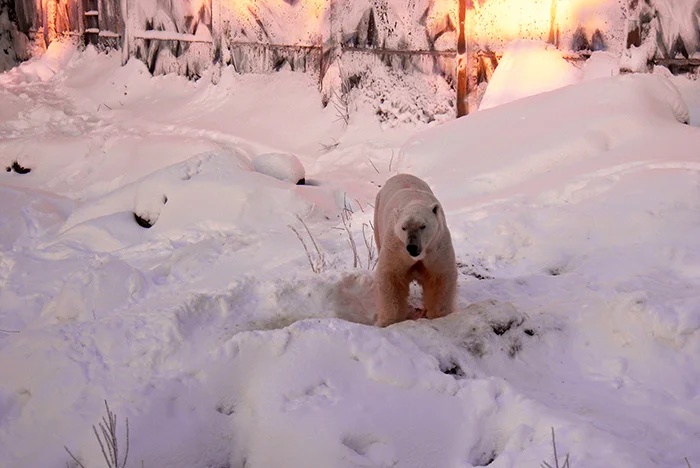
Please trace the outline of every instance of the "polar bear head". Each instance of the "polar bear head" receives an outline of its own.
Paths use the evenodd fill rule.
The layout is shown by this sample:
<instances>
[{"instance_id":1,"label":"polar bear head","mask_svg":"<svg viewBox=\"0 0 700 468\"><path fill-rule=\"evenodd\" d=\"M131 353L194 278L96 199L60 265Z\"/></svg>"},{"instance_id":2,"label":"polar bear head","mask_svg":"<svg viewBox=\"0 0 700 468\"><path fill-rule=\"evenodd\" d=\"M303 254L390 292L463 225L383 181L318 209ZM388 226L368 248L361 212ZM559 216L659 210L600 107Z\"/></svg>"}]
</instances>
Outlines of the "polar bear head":
<instances>
[{"instance_id":1,"label":"polar bear head","mask_svg":"<svg viewBox=\"0 0 700 468\"><path fill-rule=\"evenodd\" d=\"M407 253L416 260L421 260L426 249L429 246L440 230L441 225L440 214L441 209L439 203L434 203L430 205L419 203L411 203L396 213L396 223L394 227L394 231L396 235L403 243L406 247Z\"/></svg>"}]
</instances>

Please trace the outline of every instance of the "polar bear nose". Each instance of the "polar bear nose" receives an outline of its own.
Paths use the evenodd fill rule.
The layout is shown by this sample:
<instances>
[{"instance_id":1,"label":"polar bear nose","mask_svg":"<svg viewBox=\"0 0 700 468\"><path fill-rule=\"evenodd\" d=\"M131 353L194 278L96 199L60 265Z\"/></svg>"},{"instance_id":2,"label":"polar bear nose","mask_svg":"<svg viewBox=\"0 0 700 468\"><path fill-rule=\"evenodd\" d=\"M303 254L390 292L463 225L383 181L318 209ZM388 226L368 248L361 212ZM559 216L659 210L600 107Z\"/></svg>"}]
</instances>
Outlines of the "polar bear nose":
<instances>
[{"instance_id":1,"label":"polar bear nose","mask_svg":"<svg viewBox=\"0 0 700 468\"><path fill-rule=\"evenodd\" d=\"M419 254L420 256L420 249L417 245L409 244L406 248L408 252L412 257L417 257Z\"/></svg>"}]
</instances>

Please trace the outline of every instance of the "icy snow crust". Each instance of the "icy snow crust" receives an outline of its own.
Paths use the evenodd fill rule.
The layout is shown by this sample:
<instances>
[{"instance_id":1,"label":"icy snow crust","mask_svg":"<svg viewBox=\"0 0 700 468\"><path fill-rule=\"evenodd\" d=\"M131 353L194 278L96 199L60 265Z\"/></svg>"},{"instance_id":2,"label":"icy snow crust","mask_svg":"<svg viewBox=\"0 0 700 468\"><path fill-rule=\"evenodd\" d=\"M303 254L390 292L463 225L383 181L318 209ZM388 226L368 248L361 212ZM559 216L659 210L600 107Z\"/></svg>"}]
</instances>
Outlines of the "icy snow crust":
<instances>
[{"instance_id":1,"label":"icy snow crust","mask_svg":"<svg viewBox=\"0 0 700 468\"><path fill-rule=\"evenodd\" d=\"M64 445L88 467L104 464L91 426L101 420L105 398L118 415L121 438L127 416L130 429L129 466L164 467L526 467L552 463L551 428L555 428L559 455L570 453L572 467L679 467L699 463L700 239L700 131L681 123L690 111L682 97L698 92L697 83L684 82L681 96L667 77L631 75L592 80L510 103L429 129L423 123L380 128L371 106L357 107L346 128L331 108L321 109L314 77L301 74L236 75L225 70L217 87L204 78L195 84L174 76L152 77L137 60L121 68L119 57L64 49L0 75L0 164L30 167L31 173L1 172L0 185L0 467L64 467L72 462ZM362 236L378 186L399 169L424 177L444 203L460 266L459 311L445 319L408 321L383 330L370 326L374 307L372 273L354 265L340 210L351 210L349 225L364 266L367 262ZM311 186L296 186L254 171L253 158L272 152L298 155ZM324 256L316 275L292 226L307 243L312 260L319 260L301 218ZM155 221L149 230L136 225L134 212Z\"/></svg>"}]
</instances>

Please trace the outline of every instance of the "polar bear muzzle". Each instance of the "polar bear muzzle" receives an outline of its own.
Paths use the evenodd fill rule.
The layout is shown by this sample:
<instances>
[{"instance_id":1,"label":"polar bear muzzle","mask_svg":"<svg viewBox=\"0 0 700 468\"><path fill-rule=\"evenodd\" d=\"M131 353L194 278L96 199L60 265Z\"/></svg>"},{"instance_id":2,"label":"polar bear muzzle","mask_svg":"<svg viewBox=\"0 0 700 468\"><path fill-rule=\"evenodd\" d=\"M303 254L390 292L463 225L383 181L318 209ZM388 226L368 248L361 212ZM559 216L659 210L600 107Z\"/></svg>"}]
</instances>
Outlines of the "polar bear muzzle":
<instances>
[{"instance_id":1,"label":"polar bear muzzle","mask_svg":"<svg viewBox=\"0 0 700 468\"><path fill-rule=\"evenodd\" d=\"M422 250L421 241L420 236L416 233L412 233L407 236L407 242L406 249L409 254L413 257L417 257L421 254Z\"/></svg>"}]
</instances>

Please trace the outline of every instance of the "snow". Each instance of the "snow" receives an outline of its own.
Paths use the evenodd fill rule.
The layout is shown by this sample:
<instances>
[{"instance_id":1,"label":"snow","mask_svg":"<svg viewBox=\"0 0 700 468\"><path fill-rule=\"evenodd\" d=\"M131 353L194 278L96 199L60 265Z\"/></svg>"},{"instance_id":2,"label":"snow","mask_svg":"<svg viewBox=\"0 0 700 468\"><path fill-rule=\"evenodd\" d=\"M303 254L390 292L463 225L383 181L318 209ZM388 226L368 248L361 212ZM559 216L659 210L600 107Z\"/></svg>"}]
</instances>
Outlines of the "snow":
<instances>
[{"instance_id":1,"label":"snow","mask_svg":"<svg viewBox=\"0 0 700 468\"><path fill-rule=\"evenodd\" d=\"M175 76L152 77L138 60L120 67L120 56L62 45L0 76L0 168L19 162L31 173L0 172L0 467L75 467L66 447L87 467L105 464L92 428L104 414L104 399L117 415L122 454L126 417L129 422L129 466L166 467L447 467L521 467L554 464L550 434L554 427L561 464L567 452L574 467L680 467L700 463L700 366L696 358L700 350L699 129L682 122L697 123L699 83L661 73L619 75L613 58L597 54L572 81L553 81L546 92L522 98L507 73L493 91L510 101L448 123L406 117L393 125L379 123L371 98L355 99L346 125L331 106L321 107L317 76L284 72L272 75L239 75L225 68L216 86L206 74L196 84ZM407 321L384 329L374 327L373 271L353 267L352 238L363 266L372 262L364 240L378 186L399 170L425 177L446 209L460 269L458 311L444 319ZM255 171L254 160L264 154L295 154L310 185L298 186ZM513 53L514 74L526 69L527 49ZM134 213L153 222L149 229L137 225Z\"/></svg>"},{"instance_id":2,"label":"snow","mask_svg":"<svg viewBox=\"0 0 700 468\"><path fill-rule=\"evenodd\" d=\"M305 179L305 170L300 160L292 154L284 153L266 153L258 156L252 161L256 171L270 176L283 181L297 183Z\"/></svg>"},{"instance_id":3,"label":"snow","mask_svg":"<svg viewBox=\"0 0 700 468\"><path fill-rule=\"evenodd\" d=\"M484 110L522 98L559 88L580 81L581 72L577 68L565 61L561 52L555 48L540 41L519 40L511 43L505 48L503 55L490 81L486 92L480 104L479 109Z\"/></svg>"}]
</instances>

